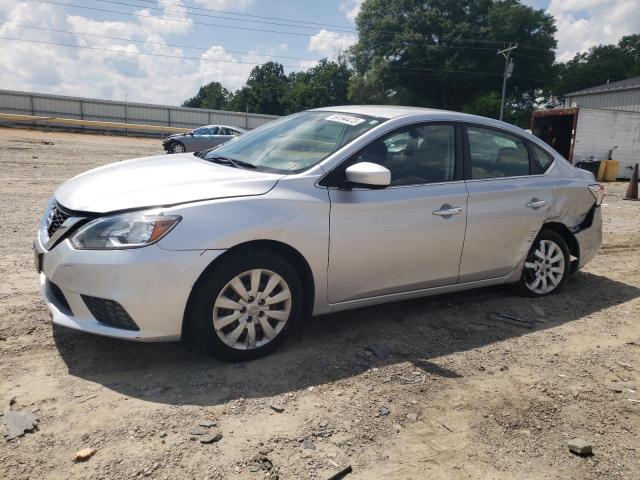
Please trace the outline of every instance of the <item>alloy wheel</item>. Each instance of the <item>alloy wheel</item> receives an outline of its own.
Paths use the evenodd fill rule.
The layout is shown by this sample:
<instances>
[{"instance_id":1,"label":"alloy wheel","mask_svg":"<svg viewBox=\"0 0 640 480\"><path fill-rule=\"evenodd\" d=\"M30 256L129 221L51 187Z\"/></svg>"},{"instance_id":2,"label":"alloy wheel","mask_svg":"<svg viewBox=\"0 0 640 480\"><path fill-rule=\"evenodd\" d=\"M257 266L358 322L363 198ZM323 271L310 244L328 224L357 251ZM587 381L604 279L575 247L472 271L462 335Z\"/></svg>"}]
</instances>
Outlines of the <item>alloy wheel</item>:
<instances>
[{"instance_id":1,"label":"alloy wheel","mask_svg":"<svg viewBox=\"0 0 640 480\"><path fill-rule=\"evenodd\" d=\"M183 153L185 152L185 148L182 144L178 143L174 143L172 147L172 152L175 153Z\"/></svg>"},{"instance_id":2,"label":"alloy wheel","mask_svg":"<svg viewBox=\"0 0 640 480\"><path fill-rule=\"evenodd\" d=\"M540 240L534 251L525 262L526 278L525 284L528 289L537 294L543 295L552 292L561 283L565 273L565 258L562 250L560 246L551 240Z\"/></svg>"},{"instance_id":3,"label":"alloy wheel","mask_svg":"<svg viewBox=\"0 0 640 480\"><path fill-rule=\"evenodd\" d=\"M212 320L215 331L219 338L228 346L235 349L246 350L262 347L276 338L284 328L290 317L292 305L292 294L286 281L279 275L272 271L264 269L253 269L238 275L228 282L220 292L214 303Z\"/></svg>"}]
</instances>

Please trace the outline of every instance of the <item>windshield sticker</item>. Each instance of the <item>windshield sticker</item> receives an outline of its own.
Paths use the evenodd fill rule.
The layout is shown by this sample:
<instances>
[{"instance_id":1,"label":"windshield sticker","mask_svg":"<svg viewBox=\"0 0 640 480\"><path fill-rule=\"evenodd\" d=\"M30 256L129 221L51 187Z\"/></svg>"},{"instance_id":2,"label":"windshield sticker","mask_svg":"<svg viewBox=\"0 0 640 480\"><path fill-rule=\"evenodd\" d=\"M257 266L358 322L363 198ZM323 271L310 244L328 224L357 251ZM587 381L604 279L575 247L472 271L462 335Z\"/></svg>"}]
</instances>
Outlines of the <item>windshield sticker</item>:
<instances>
[{"instance_id":1,"label":"windshield sticker","mask_svg":"<svg viewBox=\"0 0 640 480\"><path fill-rule=\"evenodd\" d=\"M334 114L325 118L325 120L332 121L352 126L355 126L365 121L365 120L360 118L348 115L340 114Z\"/></svg>"},{"instance_id":2,"label":"windshield sticker","mask_svg":"<svg viewBox=\"0 0 640 480\"><path fill-rule=\"evenodd\" d=\"M301 166L300 162L299 162L291 161L293 162L289 162L284 165L283 166L284 169L289 170L296 170L300 168L301 168Z\"/></svg>"}]
</instances>

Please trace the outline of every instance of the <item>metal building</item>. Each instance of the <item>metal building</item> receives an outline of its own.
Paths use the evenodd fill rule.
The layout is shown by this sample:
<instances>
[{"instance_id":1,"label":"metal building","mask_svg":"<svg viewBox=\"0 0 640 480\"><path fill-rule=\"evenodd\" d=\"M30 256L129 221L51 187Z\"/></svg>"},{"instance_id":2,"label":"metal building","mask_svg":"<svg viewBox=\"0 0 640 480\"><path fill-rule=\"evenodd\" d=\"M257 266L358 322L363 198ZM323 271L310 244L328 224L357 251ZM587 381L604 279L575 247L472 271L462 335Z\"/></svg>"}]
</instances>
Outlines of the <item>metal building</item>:
<instances>
[{"instance_id":1,"label":"metal building","mask_svg":"<svg viewBox=\"0 0 640 480\"><path fill-rule=\"evenodd\" d=\"M592 87L570 93L565 96L565 108L580 107L624 111L640 112L640 76Z\"/></svg>"}]
</instances>

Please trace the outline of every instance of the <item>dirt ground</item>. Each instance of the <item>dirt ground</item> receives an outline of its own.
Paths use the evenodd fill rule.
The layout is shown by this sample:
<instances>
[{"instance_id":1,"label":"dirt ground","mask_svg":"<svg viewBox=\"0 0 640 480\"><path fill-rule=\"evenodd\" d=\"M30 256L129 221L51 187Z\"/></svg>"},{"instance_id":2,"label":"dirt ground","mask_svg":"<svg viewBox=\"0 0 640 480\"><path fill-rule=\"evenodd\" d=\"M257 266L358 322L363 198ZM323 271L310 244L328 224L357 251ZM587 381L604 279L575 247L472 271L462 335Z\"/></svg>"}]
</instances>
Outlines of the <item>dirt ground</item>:
<instances>
[{"instance_id":1,"label":"dirt ground","mask_svg":"<svg viewBox=\"0 0 640 480\"><path fill-rule=\"evenodd\" d=\"M62 181L87 169L121 159L162 152L159 140L4 129L0 129L1 226L0 254L0 400L15 397L14 410L29 410L39 418L38 430L11 441L0 440L0 478L77 479L127 479L141 477L165 479L326 479L349 464L354 470L346 479L640 479L640 202L621 201L625 184L607 184L604 245L595 260L571 279L562 293L542 300L518 298L500 287L392 304L315 318L302 325L275 355L240 365L225 364L176 344L137 344L97 337L52 326L49 313L40 298L30 243L48 197ZM203 444L191 432L203 419L217 423L212 427L200 427L224 435L217 443ZM593 456L581 457L568 452L567 440L580 436L593 445ZM88 446L98 450L87 462L73 462L75 452ZM500 320L495 311L526 320L522 324Z\"/></svg>"}]
</instances>

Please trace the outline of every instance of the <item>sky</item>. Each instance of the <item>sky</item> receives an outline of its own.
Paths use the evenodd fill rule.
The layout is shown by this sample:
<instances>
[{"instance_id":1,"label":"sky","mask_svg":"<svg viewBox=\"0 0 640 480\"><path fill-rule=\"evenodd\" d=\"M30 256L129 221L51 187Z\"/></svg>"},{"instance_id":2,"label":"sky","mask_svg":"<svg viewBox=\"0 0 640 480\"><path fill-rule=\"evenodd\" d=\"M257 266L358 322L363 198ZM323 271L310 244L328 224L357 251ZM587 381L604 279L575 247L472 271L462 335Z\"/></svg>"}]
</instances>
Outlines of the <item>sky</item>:
<instances>
[{"instance_id":1,"label":"sky","mask_svg":"<svg viewBox=\"0 0 640 480\"><path fill-rule=\"evenodd\" d=\"M5 89L161 104L178 105L195 94L200 86L211 81L219 81L232 92L242 86L254 65L270 60L282 62L287 72L309 68L322 58L333 57L357 40L354 21L363 0L0 0L0 89ZM523 0L525 4L552 14L556 18L558 46L557 57L562 61L599 43L615 43L624 35L640 32L640 5L637 0Z\"/></svg>"}]
</instances>

